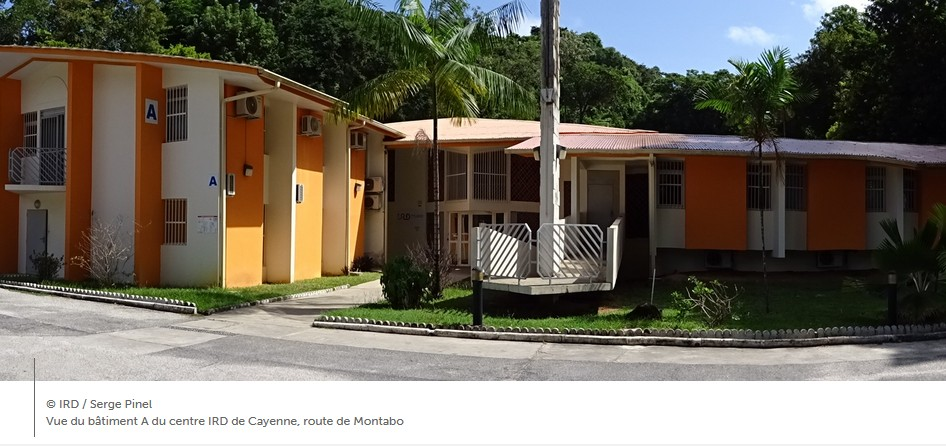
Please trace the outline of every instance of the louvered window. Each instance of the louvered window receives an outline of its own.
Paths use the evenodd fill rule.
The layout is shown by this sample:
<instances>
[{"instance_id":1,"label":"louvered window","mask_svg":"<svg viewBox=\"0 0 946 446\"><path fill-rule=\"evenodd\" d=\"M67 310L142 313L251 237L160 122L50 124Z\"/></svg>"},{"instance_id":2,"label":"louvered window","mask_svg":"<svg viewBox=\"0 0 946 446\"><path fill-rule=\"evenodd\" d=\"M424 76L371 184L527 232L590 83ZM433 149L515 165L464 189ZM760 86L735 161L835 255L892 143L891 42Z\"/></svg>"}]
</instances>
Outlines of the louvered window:
<instances>
[{"instance_id":1,"label":"louvered window","mask_svg":"<svg viewBox=\"0 0 946 446\"><path fill-rule=\"evenodd\" d=\"M767 164L760 165L755 162L750 162L747 167L747 208L751 210L771 210L771 165Z\"/></svg>"},{"instance_id":2,"label":"louvered window","mask_svg":"<svg viewBox=\"0 0 946 446\"><path fill-rule=\"evenodd\" d=\"M886 170L884 167L868 166L866 173L866 208L867 212L886 212L885 199Z\"/></svg>"},{"instance_id":3,"label":"louvered window","mask_svg":"<svg viewBox=\"0 0 946 446\"><path fill-rule=\"evenodd\" d=\"M664 208L684 208L684 162L681 160L657 160L657 207Z\"/></svg>"},{"instance_id":4,"label":"louvered window","mask_svg":"<svg viewBox=\"0 0 946 446\"><path fill-rule=\"evenodd\" d=\"M164 240L165 245L187 245L187 199L165 199L164 202L165 215Z\"/></svg>"},{"instance_id":5,"label":"louvered window","mask_svg":"<svg viewBox=\"0 0 946 446\"><path fill-rule=\"evenodd\" d=\"M188 137L187 119L188 99L188 91L186 85L166 89L166 143L175 142L186 141Z\"/></svg>"}]
</instances>

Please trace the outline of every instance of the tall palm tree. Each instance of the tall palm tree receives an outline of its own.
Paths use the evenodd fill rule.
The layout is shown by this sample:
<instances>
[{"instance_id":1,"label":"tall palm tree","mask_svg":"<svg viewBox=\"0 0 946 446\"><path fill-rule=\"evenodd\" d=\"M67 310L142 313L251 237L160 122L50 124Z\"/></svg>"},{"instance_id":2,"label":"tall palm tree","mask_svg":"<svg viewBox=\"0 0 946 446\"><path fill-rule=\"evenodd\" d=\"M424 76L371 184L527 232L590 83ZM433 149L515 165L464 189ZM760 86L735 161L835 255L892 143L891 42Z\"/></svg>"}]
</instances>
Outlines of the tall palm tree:
<instances>
[{"instance_id":1,"label":"tall palm tree","mask_svg":"<svg viewBox=\"0 0 946 446\"><path fill-rule=\"evenodd\" d=\"M770 311L767 284L766 256L763 196L764 191L763 174L763 149L767 146L773 150L776 163L776 177L782 173L778 169L780 158L777 140L779 124L791 114L791 106L808 93L802 92L789 67L789 51L779 47L763 52L758 61L729 60L736 71L735 76L723 83L712 84L697 93L697 109L712 109L722 113L729 123L734 126L743 137L755 143L754 151L757 156L759 185L757 191L758 195L762 248L762 269L766 312Z\"/></svg>"},{"instance_id":2,"label":"tall palm tree","mask_svg":"<svg viewBox=\"0 0 946 446\"><path fill-rule=\"evenodd\" d=\"M394 70L368 81L348 94L336 113L349 115L358 113L377 119L383 119L391 115L411 97L423 93L429 96L433 123L432 143L434 202L434 261L433 296L441 296L441 281L442 231L440 223L439 153L438 142L438 117L451 117L457 125L477 117L485 107L503 108L519 113L537 106L535 95L525 90L507 77L475 64L482 48L491 44L493 40L511 34L524 17L525 10L521 0L513 0L494 9L467 17L468 3L464 0L431 0L426 8L421 0L398 0L393 11L386 11L374 0L348 0L356 8L358 20L379 32L380 42L396 55L397 66Z\"/></svg>"}]
</instances>

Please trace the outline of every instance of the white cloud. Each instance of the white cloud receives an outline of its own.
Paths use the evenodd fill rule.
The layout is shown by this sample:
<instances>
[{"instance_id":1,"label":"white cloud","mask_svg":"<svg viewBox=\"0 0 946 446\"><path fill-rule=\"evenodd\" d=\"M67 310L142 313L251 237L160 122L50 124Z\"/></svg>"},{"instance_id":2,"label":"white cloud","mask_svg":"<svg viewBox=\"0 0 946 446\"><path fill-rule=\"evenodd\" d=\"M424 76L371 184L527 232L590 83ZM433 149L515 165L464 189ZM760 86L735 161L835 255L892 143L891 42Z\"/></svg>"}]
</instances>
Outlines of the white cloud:
<instances>
[{"instance_id":1,"label":"white cloud","mask_svg":"<svg viewBox=\"0 0 946 446\"><path fill-rule=\"evenodd\" d=\"M775 35L771 34L760 28L755 26L747 26L743 27L735 26L731 26L728 30L728 38L733 41L740 44L758 46L767 46L773 44L776 39Z\"/></svg>"},{"instance_id":2,"label":"white cloud","mask_svg":"<svg viewBox=\"0 0 946 446\"><path fill-rule=\"evenodd\" d=\"M870 2L870 0L810 0L801 6L806 18L813 23L818 23L824 14L841 5L848 5L862 11Z\"/></svg>"},{"instance_id":3,"label":"white cloud","mask_svg":"<svg viewBox=\"0 0 946 446\"><path fill-rule=\"evenodd\" d=\"M518 30L515 33L521 36L529 36L531 32L532 27L539 27L541 24L541 17L530 16L526 16L519 24Z\"/></svg>"}]
</instances>

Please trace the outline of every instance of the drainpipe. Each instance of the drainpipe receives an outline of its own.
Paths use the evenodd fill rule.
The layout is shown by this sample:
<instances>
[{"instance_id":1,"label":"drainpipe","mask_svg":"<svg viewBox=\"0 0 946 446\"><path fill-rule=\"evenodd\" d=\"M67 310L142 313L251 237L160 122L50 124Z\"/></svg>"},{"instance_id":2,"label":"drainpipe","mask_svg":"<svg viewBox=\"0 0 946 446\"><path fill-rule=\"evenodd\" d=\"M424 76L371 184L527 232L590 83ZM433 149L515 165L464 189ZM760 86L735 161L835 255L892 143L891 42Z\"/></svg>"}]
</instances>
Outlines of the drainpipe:
<instances>
[{"instance_id":1,"label":"drainpipe","mask_svg":"<svg viewBox=\"0 0 946 446\"><path fill-rule=\"evenodd\" d=\"M274 86L260 90L246 92L222 99L220 106L220 148L219 153L218 198L219 203L218 208L219 215L218 224L218 248L217 271L220 287L226 287L226 264L225 260L226 252L226 197L227 173L226 169L227 143L227 125L226 104L232 102L249 97L264 95L281 89L281 82L277 80Z\"/></svg>"},{"instance_id":2,"label":"drainpipe","mask_svg":"<svg viewBox=\"0 0 946 446\"><path fill-rule=\"evenodd\" d=\"M346 184L345 188L346 192L346 213L345 236L345 263L342 270L347 270L352 260L350 243L351 239L351 196L348 192L350 186L351 172L351 148L350 144L352 131L361 129L367 126L366 120L361 120L361 124L349 125L346 135L347 142L346 145ZM367 140L366 138L365 157L367 163Z\"/></svg>"}]
</instances>

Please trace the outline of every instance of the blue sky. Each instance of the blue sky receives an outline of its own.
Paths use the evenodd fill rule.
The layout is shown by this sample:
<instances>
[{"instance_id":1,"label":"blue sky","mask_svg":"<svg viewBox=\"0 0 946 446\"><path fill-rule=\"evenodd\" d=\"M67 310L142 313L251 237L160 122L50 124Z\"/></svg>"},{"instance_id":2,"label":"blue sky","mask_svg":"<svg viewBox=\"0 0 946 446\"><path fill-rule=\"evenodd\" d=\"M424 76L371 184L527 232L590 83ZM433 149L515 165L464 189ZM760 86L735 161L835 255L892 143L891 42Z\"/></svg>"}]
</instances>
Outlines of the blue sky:
<instances>
[{"instance_id":1,"label":"blue sky","mask_svg":"<svg viewBox=\"0 0 946 446\"><path fill-rule=\"evenodd\" d=\"M647 66L658 66L662 71L683 73L688 69L711 71L729 67L728 60L734 58L754 60L765 49L780 46L788 48L794 56L806 50L823 13L841 4L847 4L863 9L869 0L561 0L561 25L577 32L594 32L600 36L605 46L613 46L632 59ZM523 26L526 33L532 25L539 25L539 0L524 0L530 12ZM469 0L471 4L487 10L502 4L507 0Z\"/></svg>"}]
</instances>

